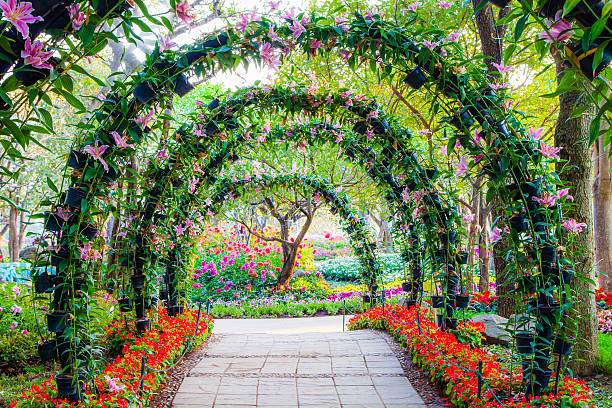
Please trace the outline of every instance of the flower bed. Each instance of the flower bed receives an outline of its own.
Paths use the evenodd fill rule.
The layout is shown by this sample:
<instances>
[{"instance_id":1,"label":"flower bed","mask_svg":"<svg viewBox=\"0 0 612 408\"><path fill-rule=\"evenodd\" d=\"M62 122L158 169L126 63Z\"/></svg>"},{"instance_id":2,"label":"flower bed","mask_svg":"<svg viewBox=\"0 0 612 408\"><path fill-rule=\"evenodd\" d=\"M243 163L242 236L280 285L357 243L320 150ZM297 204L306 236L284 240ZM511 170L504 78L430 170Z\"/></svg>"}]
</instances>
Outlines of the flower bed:
<instances>
[{"instance_id":1,"label":"flower bed","mask_svg":"<svg viewBox=\"0 0 612 408\"><path fill-rule=\"evenodd\" d=\"M602 310L598 312L598 327L600 332L608 334L612 334L612 310Z\"/></svg>"},{"instance_id":2,"label":"flower bed","mask_svg":"<svg viewBox=\"0 0 612 408\"><path fill-rule=\"evenodd\" d=\"M528 401L514 398L522 383L522 376L520 367L511 373L504 369L496 357L466 343L460 343L453 334L440 331L432 321L433 315L431 311L417 308L408 309L398 305L393 306L389 305L383 317L381 307L377 307L354 317L349 322L349 329L387 329L401 345L407 349L416 365L428 372L432 379L442 385L452 404L461 407L493 408L502 406L494 398L491 391L501 400L505 408L587 407L591 392L582 381L566 377L560 385L558 395L544 394ZM483 379L488 385L483 385L481 398L477 397L478 382L477 369L479 361L483 362ZM421 333L417 322L417 310L421 317ZM472 330L477 328L466 323L461 323Z\"/></svg>"},{"instance_id":3,"label":"flower bed","mask_svg":"<svg viewBox=\"0 0 612 408\"><path fill-rule=\"evenodd\" d=\"M596 289L595 293L596 301L598 306L604 309L612 309L612 292L605 292L601 289Z\"/></svg>"},{"instance_id":4,"label":"flower bed","mask_svg":"<svg viewBox=\"0 0 612 408\"><path fill-rule=\"evenodd\" d=\"M85 390L86 401L79 406L88 407L120 408L127 407L139 384L142 356L147 355L147 365L155 369L162 369L171 365L184 350L184 344L191 336L196 328L197 311L187 310L180 317L168 317L165 310L160 311L159 320L156 326L141 337L136 336L134 326L126 329L124 321L116 321L107 328L107 344L124 344L120 355L103 370L95 379L99 394L89 389ZM54 379L49 379L39 384L35 383L17 400L12 403L11 408L67 407L72 406L67 401L56 399L56 387ZM145 376L141 394L134 400L133 406L147 406L148 401L164 380L164 375L148 371ZM212 332L213 321L209 316L202 316L194 341L195 345L202 343Z\"/></svg>"},{"instance_id":5,"label":"flower bed","mask_svg":"<svg viewBox=\"0 0 612 408\"><path fill-rule=\"evenodd\" d=\"M497 296L493 294L489 291L486 291L482 293L476 293L472 294L470 300L469 305L469 309L474 312L483 313L497 313Z\"/></svg>"},{"instance_id":6,"label":"flower bed","mask_svg":"<svg viewBox=\"0 0 612 408\"><path fill-rule=\"evenodd\" d=\"M317 269L325 278L340 281L360 282L362 279L363 268L356 257L352 256L350 257L337 258L317 263L316 265ZM406 266L399 253L392 253L390 254L378 254L378 258L385 277L392 280L402 278L405 272Z\"/></svg>"}]
</instances>

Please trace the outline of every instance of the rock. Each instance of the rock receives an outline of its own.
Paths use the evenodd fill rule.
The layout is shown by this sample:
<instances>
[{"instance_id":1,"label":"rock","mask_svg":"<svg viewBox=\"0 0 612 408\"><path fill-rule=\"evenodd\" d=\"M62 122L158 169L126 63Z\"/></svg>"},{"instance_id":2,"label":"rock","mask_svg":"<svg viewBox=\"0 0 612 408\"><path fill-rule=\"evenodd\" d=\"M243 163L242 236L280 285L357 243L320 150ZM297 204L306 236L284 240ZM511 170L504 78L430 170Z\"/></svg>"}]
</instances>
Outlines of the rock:
<instances>
[{"instance_id":1,"label":"rock","mask_svg":"<svg viewBox=\"0 0 612 408\"><path fill-rule=\"evenodd\" d=\"M310 275L310 273L302 269L295 269L292 275L292 279L297 278L301 276L305 276Z\"/></svg>"},{"instance_id":2,"label":"rock","mask_svg":"<svg viewBox=\"0 0 612 408\"><path fill-rule=\"evenodd\" d=\"M19 257L24 260L31 262L33 262L36 260L37 252L37 247L35 246L25 246L27 247L23 247L19 253Z\"/></svg>"},{"instance_id":3,"label":"rock","mask_svg":"<svg viewBox=\"0 0 612 408\"><path fill-rule=\"evenodd\" d=\"M475 316L470 320L482 323L485 327L484 338L485 344L494 344L507 345L511 342L511 337L506 329L507 325L508 319L495 314L484 314Z\"/></svg>"}]
</instances>

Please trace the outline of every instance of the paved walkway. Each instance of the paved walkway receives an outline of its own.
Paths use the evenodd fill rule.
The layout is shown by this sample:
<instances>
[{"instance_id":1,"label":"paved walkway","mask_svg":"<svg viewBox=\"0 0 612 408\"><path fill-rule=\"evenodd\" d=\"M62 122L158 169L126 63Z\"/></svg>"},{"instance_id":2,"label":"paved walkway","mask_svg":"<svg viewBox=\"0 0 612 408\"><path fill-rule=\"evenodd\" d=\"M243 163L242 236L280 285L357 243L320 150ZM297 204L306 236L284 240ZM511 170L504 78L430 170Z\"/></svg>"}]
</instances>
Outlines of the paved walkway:
<instances>
[{"instance_id":1,"label":"paved walkway","mask_svg":"<svg viewBox=\"0 0 612 408\"><path fill-rule=\"evenodd\" d=\"M342 332L342 316L298 319L237 319L215 320L214 334L220 340L209 345L205 358L198 363L185 378L172 404L176 408L187 408L290 407L395 408L422 408L426 407L405 376L399 362L383 338L373 331Z\"/></svg>"}]
</instances>

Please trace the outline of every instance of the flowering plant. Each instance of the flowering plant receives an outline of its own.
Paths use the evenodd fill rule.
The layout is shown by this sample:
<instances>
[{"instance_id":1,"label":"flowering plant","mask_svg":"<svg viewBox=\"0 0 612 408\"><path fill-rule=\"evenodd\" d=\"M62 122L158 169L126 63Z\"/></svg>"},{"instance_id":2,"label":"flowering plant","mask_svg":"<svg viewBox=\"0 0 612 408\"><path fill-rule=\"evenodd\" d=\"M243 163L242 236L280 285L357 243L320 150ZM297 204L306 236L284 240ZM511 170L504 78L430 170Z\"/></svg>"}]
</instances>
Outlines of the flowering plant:
<instances>
[{"instance_id":1,"label":"flowering plant","mask_svg":"<svg viewBox=\"0 0 612 408\"><path fill-rule=\"evenodd\" d=\"M595 292L595 298L598 306L604 309L612 309L612 292L604 292L603 289L596 289Z\"/></svg>"},{"instance_id":2,"label":"flowering plant","mask_svg":"<svg viewBox=\"0 0 612 408\"><path fill-rule=\"evenodd\" d=\"M475 312L480 312L495 313L497 310L497 296L489 291L486 291L482 293L476 293L472 294L470 300L469 305L469 309Z\"/></svg>"},{"instance_id":3,"label":"flowering plant","mask_svg":"<svg viewBox=\"0 0 612 408\"><path fill-rule=\"evenodd\" d=\"M612 334L612 310L603 310L598 312L598 321L599 331L603 333L605 333Z\"/></svg>"},{"instance_id":4,"label":"flowering plant","mask_svg":"<svg viewBox=\"0 0 612 408\"><path fill-rule=\"evenodd\" d=\"M432 379L442 385L452 404L459 407L468 407L491 408L500 406L495 397L499 398L505 407L537 408L552 407L587 407L591 392L584 382L571 378L564 378L560 386L558 394L544 394L528 401L524 398L513 398L511 394L522 382L522 373L519 367L513 372L506 371L495 356L468 344L460 343L453 334L441 331L433 322L433 315L431 311L415 307L408 309L404 306L396 305L388 305L383 316L382 307L375 307L350 319L349 330L370 328L388 330L400 344L408 350L415 364L428 373ZM483 362L482 376L485 384L478 399L478 362ZM480 330L475 326L469 330Z\"/></svg>"},{"instance_id":5,"label":"flowering plant","mask_svg":"<svg viewBox=\"0 0 612 408\"><path fill-rule=\"evenodd\" d=\"M139 337L133 323L126 330L124 321L117 320L107 327L107 340L114 343L124 343L120 353L95 379L98 394L93 390L85 390L85 399L80 406L87 407L125 408L137 389L140 381L140 368L142 357L146 357L148 366L158 370L163 369L171 365L183 351L186 343L195 331L194 341L196 345L206 340L212 330L213 322L210 317L203 315L196 332L197 311L187 310L180 317L169 317L163 308L154 329ZM56 398L56 384L51 378L39 384L35 383L11 404L11 408L40 408L47 407L51 404L55 407L69 407L75 405ZM164 378L161 374L148 371L145 375L141 393L135 400L136 406L147 406L147 401L160 386Z\"/></svg>"}]
</instances>

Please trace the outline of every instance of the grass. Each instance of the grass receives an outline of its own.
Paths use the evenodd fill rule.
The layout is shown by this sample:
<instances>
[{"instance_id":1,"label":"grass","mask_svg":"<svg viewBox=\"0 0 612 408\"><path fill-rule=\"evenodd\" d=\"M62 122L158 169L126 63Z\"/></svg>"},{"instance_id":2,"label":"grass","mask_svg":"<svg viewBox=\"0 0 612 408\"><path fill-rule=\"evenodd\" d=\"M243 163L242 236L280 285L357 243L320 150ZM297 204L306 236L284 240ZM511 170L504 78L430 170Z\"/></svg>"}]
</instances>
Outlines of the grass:
<instances>
[{"instance_id":1,"label":"grass","mask_svg":"<svg viewBox=\"0 0 612 408\"><path fill-rule=\"evenodd\" d=\"M38 379L42 380L50 378L54 372L51 365L43 365L35 364L31 365L26 363L23 368L23 371L17 375L13 374L0 374L0 408L8 408L13 400L19 397L24 390L28 389L33 381Z\"/></svg>"},{"instance_id":2,"label":"grass","mask_svg":"<svg viewBox=\"0 0 612 408\"><path fill-rule=\"evenodd\" d=\"M612 334L599 333L599 357L596 363L596 369L598 373L612 374Z\"/></svg>"}]
</instances>

